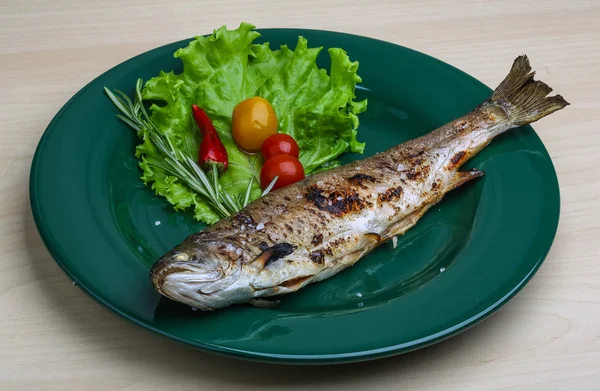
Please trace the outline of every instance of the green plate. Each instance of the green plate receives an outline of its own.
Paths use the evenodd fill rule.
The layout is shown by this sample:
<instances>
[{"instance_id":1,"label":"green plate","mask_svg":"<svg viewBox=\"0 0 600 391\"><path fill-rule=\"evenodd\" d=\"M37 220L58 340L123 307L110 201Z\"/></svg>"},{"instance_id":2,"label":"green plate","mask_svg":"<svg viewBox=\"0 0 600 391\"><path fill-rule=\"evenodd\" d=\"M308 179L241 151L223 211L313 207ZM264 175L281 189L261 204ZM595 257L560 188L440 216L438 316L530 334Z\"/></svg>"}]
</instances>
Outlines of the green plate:
<instances>
[{"instance_id":1,"label":"green plate","mask_svg":"<svg viewBox=\"0 0 600 391\"><path fill-rule=\"evenodd\" d=\"M103 92L104 85L131 93L138 76L146 80L164 70L182 71L180 61L172 57L175 50L188 44L189 39L155 49L120 64L92 81L74 96L57 114L40 140L31 169L30 190L33 213L44 242L60 266L85 291L118 314L150 330L208 351L254 360L293 363L326 363L366 360L414 350L455 335L492 314L513 297L536 272L550 248L559 220L559 188L552 162L540 139L529 125L501 136L468 164L485 170L486 176L451 193L400 240L396 249L387 244L339 275L283 298L282 306L274 310L237 306L213 313L201 313L157 295L148 280L149 267L158 257L203 226L193 221L190 213L178 213L141 183L134 148L137 141L133 132L115 118L116 110ZM311 46L343 47L353 60L359 60L363 82L356 95L369 99L369 109L361 117L359 139L366 141L365 157L421 135L475 108L492 90L465 73L428 56L394 44L358 36L322 31L290 29L265 29L260 40L271 42L271 47L287 44L294 48L298 35L306 36ZM328 56L322 53L319 66L329 68ZM506 73L514 59L506 58ZM345 156L346 163L361 156Z\"/></svg>"}]
</instances>

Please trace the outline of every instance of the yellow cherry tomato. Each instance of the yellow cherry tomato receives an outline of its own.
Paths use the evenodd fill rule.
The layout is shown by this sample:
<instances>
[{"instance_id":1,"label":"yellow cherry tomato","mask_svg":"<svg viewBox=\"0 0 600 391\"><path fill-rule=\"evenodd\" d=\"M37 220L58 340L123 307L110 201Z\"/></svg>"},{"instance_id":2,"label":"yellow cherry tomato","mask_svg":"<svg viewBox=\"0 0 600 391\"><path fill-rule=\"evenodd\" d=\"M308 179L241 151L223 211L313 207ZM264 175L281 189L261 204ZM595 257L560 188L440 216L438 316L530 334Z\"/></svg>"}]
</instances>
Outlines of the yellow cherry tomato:
<instances>
[{"instance_id":1,"label":"yellow cherry tomato","mask_svg":"<svg viewBox=\"0 0 600 391\"><path fill-rule=\"evenodd\" d=\"M242 150L252 153L259 152L264 141L270 136L277 132L277 120L275 112L272 106L266 99L259 97L252 97L241 102L234 108L232 120L232 135L235 142Z\"/></svg>"}]
</instances>

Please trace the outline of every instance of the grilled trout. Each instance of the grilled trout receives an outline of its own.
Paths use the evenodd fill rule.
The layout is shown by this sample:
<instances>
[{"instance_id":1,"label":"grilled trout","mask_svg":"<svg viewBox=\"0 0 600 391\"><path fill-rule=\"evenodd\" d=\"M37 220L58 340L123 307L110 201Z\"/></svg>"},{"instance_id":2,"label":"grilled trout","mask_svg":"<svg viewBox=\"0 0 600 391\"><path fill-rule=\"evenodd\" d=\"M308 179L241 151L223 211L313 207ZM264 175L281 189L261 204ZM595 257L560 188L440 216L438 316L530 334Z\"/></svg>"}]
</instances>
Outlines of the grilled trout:
<instances>
[{"instance_id":1,"label":"grilled trout","mask_svg":"<svg viewBox=\"0 0 600 391\"><path fill-rule=\"evenodd\" d=\"M515 60L509 73L489 98L469 113L421 137L396 146L384 152L348 165L310 176L301 181L273 192L253 202L240 212L188 237L153 265L150 278L156 290L168 298L207 311L219 309L237 303L264 304L263 298L294 292L309 284L326 279L353 265L376 247L411 228L428 209L440 201L446 193L484 174L481 170L458 171L461 165L484 148L494 138L507 130L533 122L568 105L560 95L548 97L552 89L541 81L535 81L527 57L521 56Z\"/></svg>"}]
</instances>

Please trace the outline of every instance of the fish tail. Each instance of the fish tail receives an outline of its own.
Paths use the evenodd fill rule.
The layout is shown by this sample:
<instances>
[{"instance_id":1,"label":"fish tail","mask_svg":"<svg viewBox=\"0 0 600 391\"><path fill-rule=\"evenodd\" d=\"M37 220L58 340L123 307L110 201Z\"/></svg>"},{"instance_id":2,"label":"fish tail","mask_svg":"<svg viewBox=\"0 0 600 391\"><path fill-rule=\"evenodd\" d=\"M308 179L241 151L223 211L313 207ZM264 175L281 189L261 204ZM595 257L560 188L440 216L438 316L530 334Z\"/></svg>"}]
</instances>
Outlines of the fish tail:
<instances>
[{"instance_id":1,"label":"fish tail","mask_svg":"<svg viewBox=\"0 0 600 391\"><path fill-rule=\"evenodd\" d=\"M506 77L495 90L487 103L501 106L505 109L508 115L508 120L516 126L522 126L536 121L552 113L565 107L570 104L560 95L550 96L547 95L553 90L549 86L541 81L534 80L534 72L531 67L528 59L526 55L522 55L516 58L509 73Z\"/></svg>"}]
</instances>

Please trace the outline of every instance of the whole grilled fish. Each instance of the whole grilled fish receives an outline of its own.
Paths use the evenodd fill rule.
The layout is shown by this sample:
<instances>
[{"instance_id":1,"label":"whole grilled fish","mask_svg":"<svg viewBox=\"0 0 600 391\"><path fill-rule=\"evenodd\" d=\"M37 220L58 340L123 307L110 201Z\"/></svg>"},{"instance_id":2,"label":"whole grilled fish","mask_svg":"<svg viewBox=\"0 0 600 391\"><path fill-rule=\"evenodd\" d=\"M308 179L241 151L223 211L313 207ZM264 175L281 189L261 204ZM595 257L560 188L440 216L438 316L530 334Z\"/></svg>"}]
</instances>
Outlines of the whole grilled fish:
<instances>
[{"instance_id":1,"label":"whole grilled fish","mask_svg":"<svg viewBox=\"0 0 600 391\"><path fill-rule=\"evenodd\" d=\"M527 56L520 56L514 62L509 74L488 99L469 113L419 138L409 141L366 159L308 177L301 181L273 192L255 201L240 212L190 236L160 259L151 269L151 280L157 291L169 298L203 310L215 310L236 303L252 302L259 304L262 298L294 292L308 284L326 279L352 265L376 247L411 228L428 209L440 201L444 194L469 181L484 175L480 170L459 171L460 166L485 147L493 138L510 129L533 122L569 104L559 95L547 97L552 89L542 82L534 80Z\"/></svg>"}]
</instances>

